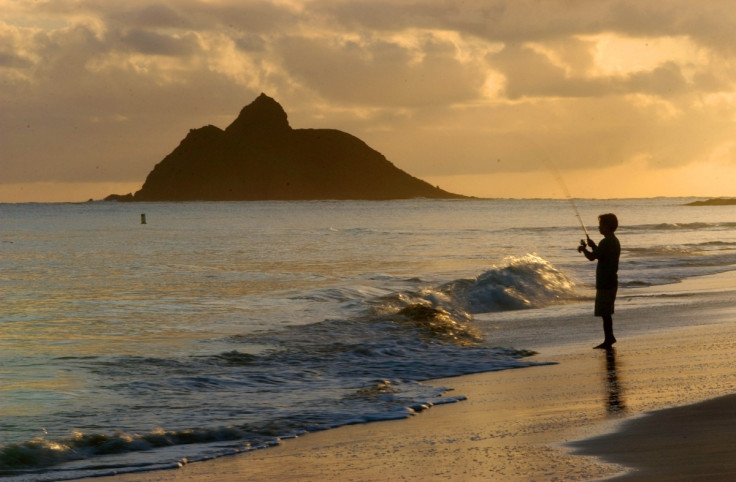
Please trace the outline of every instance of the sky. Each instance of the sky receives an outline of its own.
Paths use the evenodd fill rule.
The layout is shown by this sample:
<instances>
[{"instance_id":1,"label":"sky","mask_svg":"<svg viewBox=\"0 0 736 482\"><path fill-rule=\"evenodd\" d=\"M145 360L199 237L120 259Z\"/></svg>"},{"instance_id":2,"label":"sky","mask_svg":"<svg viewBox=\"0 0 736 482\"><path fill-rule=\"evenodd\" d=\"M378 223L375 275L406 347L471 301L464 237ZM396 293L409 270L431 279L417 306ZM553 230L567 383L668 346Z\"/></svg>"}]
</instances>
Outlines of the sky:
<instances>
[{"instance_id":1,"label":"sky","mask_svg":"<svg viewBox=\"0 0 736 482\"><path fill-rule=\"evenodd\" d=\"M137 191L152 168L176 147L191 129L211 124L225 129L262 91L282 104L293 128L335 128L357 136L406 172L452 192L479 197L522 198L617 198L667 196L736 197L736 5L734 0L323 0L0 0L0 202L74 202Z\"/></svg>"}]
</instances>

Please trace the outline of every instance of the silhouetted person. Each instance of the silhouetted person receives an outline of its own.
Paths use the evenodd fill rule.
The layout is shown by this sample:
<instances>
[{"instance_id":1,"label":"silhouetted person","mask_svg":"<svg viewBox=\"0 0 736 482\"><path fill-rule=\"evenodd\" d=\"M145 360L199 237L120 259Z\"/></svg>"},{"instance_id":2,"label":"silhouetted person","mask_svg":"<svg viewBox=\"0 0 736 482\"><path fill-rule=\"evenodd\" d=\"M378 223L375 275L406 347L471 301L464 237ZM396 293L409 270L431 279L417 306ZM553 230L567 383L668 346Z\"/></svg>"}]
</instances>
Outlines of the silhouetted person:
<instances>
[{"instance_id":1,"label":"silhouetted person","mask_svg":"<svg viewBox=\"0 0 736 482\"><path fill-rule=\"evenodd\" d=\"M613 332L613 323L612 316L614 312L614 305L617 292L618 282L617 274L620 254L620 244L614 233L618 226L618 220L614 213L599 215L599 231L604 237L597 246L588 236L587 244L582 240L578 251L583 253L589 261L598 260L596 271L596 294L594 312L594 316L600 316L603 321L603 328L605 337L604 342L594 348L606 349L611 347L616 341ZM587 247L591 247L591 251L587 251Z\"/></svg>"}]
</instances>

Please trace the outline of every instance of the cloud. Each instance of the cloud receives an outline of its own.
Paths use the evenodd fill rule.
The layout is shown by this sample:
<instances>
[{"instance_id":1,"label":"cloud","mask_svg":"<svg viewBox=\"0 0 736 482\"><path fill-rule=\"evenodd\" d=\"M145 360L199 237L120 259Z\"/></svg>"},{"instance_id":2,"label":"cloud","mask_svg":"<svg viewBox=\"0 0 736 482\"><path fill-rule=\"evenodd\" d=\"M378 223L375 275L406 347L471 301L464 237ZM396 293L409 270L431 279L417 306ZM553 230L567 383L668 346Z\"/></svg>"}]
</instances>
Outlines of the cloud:
<instances>
[{"instance_id":1,"label":"cloud","mask_svg":"<svg viewBox=\"0 0 736 482\"><path fill-rule=\"evenodd\" d=\"M497 68L506 80L505 92L509 99L518 99L524 97L598 97L604 96L642 93L668 97L695 90L696 85L689 83L683 74L680 66L673 62L666 62L651 70L639 71L626 75L593 76L568 74L565 68L554 64L550 58L530 47L506 47L501 52L489 55L489 64ZM713 85L713 77L697 78L706 81L705 85Z\"/></svg>"},{"instance_id":2,"label":"cloud","mask_svg":"<svg viewBox=\"0 0 736 482\"><path fill-rule=\"evenodd\" d=\"M151 5L137 5L129 1L128 8L113 11L106 14L104 10L100 12L104 16L106 16L114 23L137 28L159 28L188 29L194 27L193 23L182 13L173 6L158 3Z\"/></svg>"},{"instance_id":3,"label":"cloud","mask_svg":"<svg viewBox=\"0 0 736 482\"><path fill-rule=\"evenodd\" d=\"M70 182L139 181L193 128L212 123L225 128L262 90L282 103L295 127L330 127L345 130L365 140L400 167L419 177L525 172L544 168L545 157L566 170L617 165L682 166L711 159L736 164L730 142L734 132L736 100L736 12L731 1L641 0L572 1L568 0L347 0L275 1L131 0L121 1L65 0L26 2L0 0L0 131L2 183L61 180Z\"/></svg>"},{"instance_id":4,"label":"cloud","mask_svg":"<svg viewBox=\"0 0 736 482\"><path fill-rule=\"evenodd\" d=\"M193 34L188 34L184 36L171 35L167 35L145 30L137 29L133 29L122 35L121 42L135 52L148 55L183 56L187 56L193 54L198 48L197 37Z\"/></svg>"},{"instance_id":5,"label":"cloud","mask_svg":"<svg viewBox=\"0 0 736 482\"><path fill-rule=\"evenodd\" d=\"M24 52L29 61L12 63L12 68L0 71L0 78L5 88L0 90L0 108L2 182L73 181L142 180L153 165L174 148L189 128L211 123L216 114L237 112L237 104L251 100L259 93L215 72L181 63L175 55L205 57L192 34L178 39L173 37L142 35L129 37L130 43L121 42L114 31L106 30L104 36L83 23L47 31L30 28L0 28L14 31L11 52Z\"/></svg>"},{"instance_id":6,"label":"cloud","mask_svg":"<svg viewBox=\"0 0 736 482\"><path fill-rule=\"evenodd\" d=\"M0 51L0 67L22 69L30 67L33 64L31 60L23 56L17 54L13 52L6 52Z\"/></svg>"},{"instance_id":7,"label":"cloud","mask_svg":"<svg viewBox=\"0 0 736 482\"><path fill-rule=\"evenodd\" d=\"M460 61L454 44L430 34L419 36L415 45L407 46L395 41L388 41L381 38L320 38L286 37L278 43L276 50L282 59L284 69L307 88L317 90L323 98L335 101L378 106L391 106L396 107L454 103L477 98L485 81L485 72L477 63Z\"/></svg>"},{"instance_id":8,"label":"cloud","mask_svg":"<svg viewBox=\"0 0 736 482\"><path fill-rule=\"evenodd\" d=\"M106 23L123 29L130 28L167 29L202 31L224 29L234 32L264 33L289 31L299 23L301 9L285 3L262 1L218 1L212 2L196 0L171 0L154 3L146 0L98 2L94 0L87 0L87 5L90 11Z\"/></svg>"},{"instance_id":9,"label":"cloud","mask_svg":"<svg viewBox=\"0 0 736 482\"><path fill-rule=\"evenodd\" d=\"M333 23L355 29L393 31L412 26L431 29L451 30L485 39L492 42L514 43L535 42L549 42L577 35L588 35L605 32L632 37L660 37L686 35L698 43L723 53L732 54L736 45L736 31L733 27L736 13L730 0L711 0L707 2L693 2L689 0L594 0L467 0L461 1L340 0L324 2L313 2L309 9L317 9L321 14L330 17Z\"/></svg>"}]
</instances>

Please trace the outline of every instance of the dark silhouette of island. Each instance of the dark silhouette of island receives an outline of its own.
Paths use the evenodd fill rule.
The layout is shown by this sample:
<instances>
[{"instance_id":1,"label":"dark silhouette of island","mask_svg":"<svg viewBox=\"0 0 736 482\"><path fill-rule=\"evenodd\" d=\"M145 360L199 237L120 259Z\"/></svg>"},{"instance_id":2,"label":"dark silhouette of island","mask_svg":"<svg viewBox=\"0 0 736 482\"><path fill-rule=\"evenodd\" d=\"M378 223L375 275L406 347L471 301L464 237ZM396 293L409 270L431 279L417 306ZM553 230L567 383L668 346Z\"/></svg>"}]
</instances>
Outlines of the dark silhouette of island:
<instances>
[{"instance_id":1,"label":"dark silhouette of island","mask_svg":"<svg viewBox=\"0 0 736 482\"><path fill-rule=\"evenodd\" d=\"M134 194L108 196L105 200L128 201L230 201L253 200L382 200L424 198L444 199L465 198L461 195L450 193L412 176L393 165L381 154L354 136L334 129L292 129L280 104L265 94L261 95L242 109L237 119L224 130L211 125L191 130L178 147L153 168L141 189Z\"/></svg>"},{"instance_id":2,"label":"dark silhouette of island","mask_svg":"<svg viewBox=\"0 0 736 482\"><path fill-rule=\"evenodd\" d=\"M684 204L687 206L717 206L736 205L736 198L711 198L711 199L700 201L695 201Z\"/></svg>"}]
</instances>

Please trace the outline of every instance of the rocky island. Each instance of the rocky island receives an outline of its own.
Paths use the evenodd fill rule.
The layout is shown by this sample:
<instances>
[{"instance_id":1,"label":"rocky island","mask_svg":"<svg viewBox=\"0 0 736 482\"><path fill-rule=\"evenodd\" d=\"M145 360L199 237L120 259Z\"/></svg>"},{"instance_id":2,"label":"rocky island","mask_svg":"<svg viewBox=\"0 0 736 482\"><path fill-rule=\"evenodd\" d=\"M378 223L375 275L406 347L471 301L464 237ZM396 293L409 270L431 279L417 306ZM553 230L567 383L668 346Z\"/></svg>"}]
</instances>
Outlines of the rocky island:
<instances>
[{"instance_id":1,"label":"rocky island","mask_svg":"<svg viewBox=\"0 0 736 482\"><path fill-rule=\"evenodd\" d=\"M253 200L381 200L423 198L448 199L466 197L448 192L410 175L392 164L381 154L354 136L335 129L291 129L286 113L279 103L262 93L253 102L242 109L237 119L224 130L211 125L191 130L175 149L153 168L140 190L132 194L107 196L106 200L127 201L230 201Z\"/></svg>"},{"instance_id":2,"label":"rocky island","mask_svg":"<svg viewBox=\"0 0 736 482\"><path fill-rule=\"evenodd\" d=\"M711 198L711 199L700 201L694 201L686 204L686 206L725 206L736 205L736 198Z\"/></svg>"}]
</instances>

